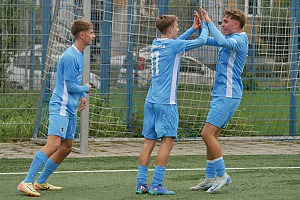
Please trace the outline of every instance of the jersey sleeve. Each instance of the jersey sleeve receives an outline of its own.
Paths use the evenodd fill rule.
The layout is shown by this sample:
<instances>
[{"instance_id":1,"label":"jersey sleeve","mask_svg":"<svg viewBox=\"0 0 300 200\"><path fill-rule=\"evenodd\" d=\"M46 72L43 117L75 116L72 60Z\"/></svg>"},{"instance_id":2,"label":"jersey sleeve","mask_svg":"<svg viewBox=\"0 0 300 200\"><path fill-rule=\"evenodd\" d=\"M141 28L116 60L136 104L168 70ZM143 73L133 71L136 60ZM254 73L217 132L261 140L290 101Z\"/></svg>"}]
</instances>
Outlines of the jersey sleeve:
<instances>
[{"instance_id":1,"label":"jersey sleeve","mask_svg":"<svg viewBox=\"0 0 300 200\"><path fill-rule=\"evenodd\" d=\"M183 40L187 40L195 31L193 27L190 28L184 33L179 36L178 39Z\"/></svg>"},{"instance_id":2,"label":"jersey sleeve","mask_svg":"<svg viewBox=\"0 0 300 200\"><path fill-rule=\"evenodd\" d=\"M173 40L175 41L171 43L171 48L174 53L177 54L181 52L185 52L186 45L186 41L184 40L180 40L176 39L178 40Z\"/></svg>"},{"instance_id":3,"label":"jersey sleeve","mask_svg":"<svg viewBox=\"0 0 300 200\"><path fill-rule=\"evenodd\" d=\"M64 76L64 80L73 81L75 81L76 80L79 73L79 66L76 60L77 59L71 58L73 57L69 57L64 59L64 67L63 72Z\"/></svg>"},{"instance_id":4,"label":"jersey sleeve","mask_svg":"<svg viewBox=\"0 0 300 200\"><path fill-rule=\"evenodd\" d=\"M77 59L71 58L73 57L69 57L64 60L64 73L63 71L64 77L65 82L66 80L67 91L70 93L79 93L88 92L89 90L88 86L82 86L77 84L77 78L80 72L79 71L79 66L76 60Z\"/></svg>"},{"instance_id":5,"label":"jersey sleeve","mask_svg":"<svg viewBox=\"0 0 300 200\"><path fill-rule=\"evenodd\" d=\"M218 44L218 46L227 48L231 50L238 51L242 49L243 49L245 44L241 41L241 37L237 35L230 38L226 38L215 26L212 21L208 25L211 32L215 39L216 43L211 40L208 41L212 43L210 44Z\"/></svg>"},{"instance_id":6,"label":"jersey sleeve","mask_svg":"<svg viewBox=\"0 0 300 200\"><path fill-rule=\"evenodd\" d=\"M206 23L204 23L203 26L203 28L201 32L201 35L197 38L193 40L183 40L177 39L173 47L174 51L176 54L182 52L189 51L189 50L197 48L206 44L207 39L209 31L208 32L208 27Z\"/></svg>"},{"instance_id":7,"label":"jersey sleeve","mask_svg":"<svg viewBox=\"0 0 300 200\"><path fill-rule=\"evenodd\" d=\"M214 37L208 37L206 44L206 45L213 46L220 46L217 41L216 41Z\"/></svg>"},{"instance_id":8,"label":"jersey sleeve","mask_svg":"<svg viewBox=\"0 0 300 200\"><path fill-rule=\"evenodd\" d=\"M89 91L89 87L86 85L82 86L78 85L73 81L66 80L66 84L67 90L69 93L80 93L80 96L82 96L84 92L88 92Z\"/></svg>"},{"instance_id":9,"label":"jersey sleeve","mask_svg":"<svg viewBox=\"0 0 300 200\"><path fill-rule=\"evenodd\" d=\"M86 97L86 93L84 91L82 94L81 92L80 99L81 99Z\"/></svg>"},{"instance_id":10,"label":"jersey sleeve","mask_svg":"<svg viewBox=\"0 0 300 200\"><path fill-rule=\"evenodd\" d=\"M199 37L193 40L190 40L186 41L186 49L184 50L188 51L192 49L193 49L197 48L206 44L208 36L209 30L208 32L208 27L206 22L203 23L203 29L202 27L201 33Z\"/></svg>"}]
</instances>

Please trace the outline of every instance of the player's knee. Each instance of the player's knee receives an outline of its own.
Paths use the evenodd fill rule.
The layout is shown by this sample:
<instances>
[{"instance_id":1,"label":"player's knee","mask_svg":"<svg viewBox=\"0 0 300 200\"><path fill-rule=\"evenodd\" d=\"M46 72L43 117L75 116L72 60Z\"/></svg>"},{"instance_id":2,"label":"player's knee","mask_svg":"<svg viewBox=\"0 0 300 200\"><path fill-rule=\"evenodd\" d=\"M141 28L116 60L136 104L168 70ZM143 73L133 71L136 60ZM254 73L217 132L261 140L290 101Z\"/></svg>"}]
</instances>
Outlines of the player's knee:
<instances>
[{"instance_id":1,"label":"player's knee","mask_svg":"<svg viewBox=\"0 0 300 200\"><path fill-rule=\"evenodd\" d=\"M174 139L170 141L169 145L172 147L173 147L175 142Z\"/></svg>"},{"instance_id":2,"label":"player's knee","mask_svg":"<svg viewBox=\"0 0 300 200\"><path fill-rule=\"evenodd\" d=\"M69 154L72 150L72 146L66 146L62 148L64 149L63 150L65 154Z\"/></svg>"},{"instance_id":3,"label":"player's knee","mask_svg":"<svg viewBox=\"0 0 300 200\"><path fill-rule=\"evenodd\" d=\"M55 152L60 148L60 144L56 144L56 143L49 144L47 143L42 149L42 151L46 153L47 155L51 155Z\"/></svg>"},{"instance_id":4,"label":"player's knee","mask_svg":"<svg viewBox=\"0 0 300 200\"><path fill-rule=\"evenodd\" d=\"M204 132L202 130L201 135L201 136L204 141L208 139L210 135L208 134L210 133Z\"/></svg>"},{"instance_id":5,"label":"player's knee","mask_svg":"<svg viewBox=\"0 0 300 200\"><path fill-rule=\"evenodd\" d=\"M162 146L166 147L164 148L172 149L174 145L174 138L163 138L162 141Z\"/></svg>"}]
</instances>

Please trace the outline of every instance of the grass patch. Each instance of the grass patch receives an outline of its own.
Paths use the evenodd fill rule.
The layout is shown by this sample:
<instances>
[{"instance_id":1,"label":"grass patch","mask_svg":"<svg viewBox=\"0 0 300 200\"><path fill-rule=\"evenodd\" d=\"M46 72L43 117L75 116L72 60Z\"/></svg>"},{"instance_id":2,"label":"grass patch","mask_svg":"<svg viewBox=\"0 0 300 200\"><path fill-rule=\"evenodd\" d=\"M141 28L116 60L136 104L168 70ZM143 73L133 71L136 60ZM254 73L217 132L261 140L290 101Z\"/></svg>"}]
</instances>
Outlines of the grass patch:
<instances>
[{"instance_id":1,"label":"grass patch","mask_svg":"<svg viewBox=\"0 0 300 200\"><path fill-rule=\"evenodd\" d=\"M299 169L263 169L263 167L300 167L299 159L300 155L258 155L256 156L225 156L226 164L228 168L250 168L245 170L233 169L226 170L233 178L233 183L227 187L223 188L220 194L211 195L201 191L196 192L187 190L189 187L198 184L200 178L204 178L204 171L167 171L164 183L166 187L176 192L175 196L162 196L158 197L149 195L136 195L134 192L136 181L136 172L75 173L65 174L66 173L53 174L48 181L64 187L63 191L41 191L42 196L39 199L55 200L53 199L70 199L75 200L87 199L91 200L100 198L108 200L113 199L199 199L225 199L236 200L245 199L249 200L264 199L298 199L299 194L297 189L300 185L299 181L300 177ZM95 158L68 158L59 166L58 171L63 171L110 170L127 170L137 169L138 157L97 157ZM0 174L0 182L4 186L0 188L0 199L23 199L25 196L16 190L17 185L26 175L4 175ZM205 156L171 156L168 169L184 169L201 168L205 167ZM31 159L0 159L1 168L0 172L27 172ZM151 158L150 167L152 170L154 163L154 157ZM150 182L153 172L149 172L148 182ZM259 169L252 170L250 167L262 167Z\"/></svg>"}]
</instances>

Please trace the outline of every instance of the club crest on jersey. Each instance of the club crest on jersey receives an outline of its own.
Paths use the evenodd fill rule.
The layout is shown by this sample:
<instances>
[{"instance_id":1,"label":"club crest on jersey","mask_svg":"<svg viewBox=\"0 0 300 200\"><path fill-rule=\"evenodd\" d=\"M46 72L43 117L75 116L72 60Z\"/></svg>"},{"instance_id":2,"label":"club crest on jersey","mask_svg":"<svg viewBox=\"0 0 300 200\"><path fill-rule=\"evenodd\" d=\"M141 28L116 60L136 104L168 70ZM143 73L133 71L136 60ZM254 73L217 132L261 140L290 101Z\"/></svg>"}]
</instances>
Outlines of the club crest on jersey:
<instances>
[{"instance_id":1,"label":"club crest on jersey","mask_svg":"<svg viewBox=\"0 0 300 200\"><path fill-rule=\"evenodd\" d=\"M60 132L63 133L64 133L65 127L61 126L60 128Z\"/></svg>"}]
</instances>

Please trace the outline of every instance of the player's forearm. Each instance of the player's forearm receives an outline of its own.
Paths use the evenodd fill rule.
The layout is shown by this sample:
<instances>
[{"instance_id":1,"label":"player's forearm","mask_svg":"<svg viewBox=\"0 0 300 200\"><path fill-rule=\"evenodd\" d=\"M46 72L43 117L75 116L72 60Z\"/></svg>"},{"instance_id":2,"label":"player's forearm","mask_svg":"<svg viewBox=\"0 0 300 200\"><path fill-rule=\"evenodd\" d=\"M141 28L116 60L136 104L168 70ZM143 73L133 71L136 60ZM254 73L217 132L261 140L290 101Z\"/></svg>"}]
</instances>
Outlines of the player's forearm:
<instances>
[{"instance_id":1,"label":"player's forearm","mask_svg":"<svg viewBox=\"0 0 300 200\"><path fill-rule=\"evenodd\" d=\"M71 81L66 81L67 91L70 93L82 93L87 92L89 91L89 87L87 85L81 86L76 84L75 82Z\"/></svg>"},{"instance_id":2,"label":"player's forearm","mask_svg":"<svg viewBox=\"0 0 300 200\"><path fill-rule=\"evenodd\" d=\"M179 36L178 39L185 40L189 38L195 31L193 27L190 28L184 33Z\"/></svg>"},{"instance_id":3,"label":"player's forearm","mask_svg":"<svg viewBox=\"0 0 300 200\"><path fill-rule=\"evenodd\" d=\"M216 41L214 37L208 37L206 44L206 45L213 46L218 46L219 47L220 46L217 41Z\"/></svg>"},{"instance_id":4,"label":"player's forearm","mask_svg":"<svg viewBox=\"0 0 300 200\"><path fill-rule=\"evenodd\" d=\"M208 36L209 31L208 28L207 24L205 23L204 22L203 27L201 33L201 34L198 38L187 43L186 50L186 51L197 48L206 44Z\"/></svg>"},{"instance_id":5,"label":"player's forearm","mask_svg":"<svg viewBox=\"0 0 300 200\"><path fill-rule=\"evenodd\" d=\"M198 29L198 37L201 35L202 29Z\"/></svg>"},{"instance_id":6,"label":"player's forearm","mask_svg":"<svg viewBox=\"0 0 300 200\"><path fill-rule=\"evenodd\" d=\"M84 92L80 95L80 99L85 98L86 98L86 93Z\"/></svg>"},{"instance_id":7,"label":"player's forearm","mask_svg":"<svg viewBox=\"0 0 300 200\"><path fill-rule=\"evenodd\" d=\"M208 25L209 29L211 32L214 38L220 47L230 48L230 45L228 41L225 37L216 27L213 22L210 22Z\"/></svg>"},{"instance_id":8,"label":"player's forearm","mask_svg":"<svg viewBox=\"0 0 300 200\"><path fill-rule=\"evenodd\" d=\"M204 21L202 25L202 28L199 28L198 31L198 37L201 36L202 30L203 28L207 27L208 29L208 24Z\"/></svg>"}]
</instances>

